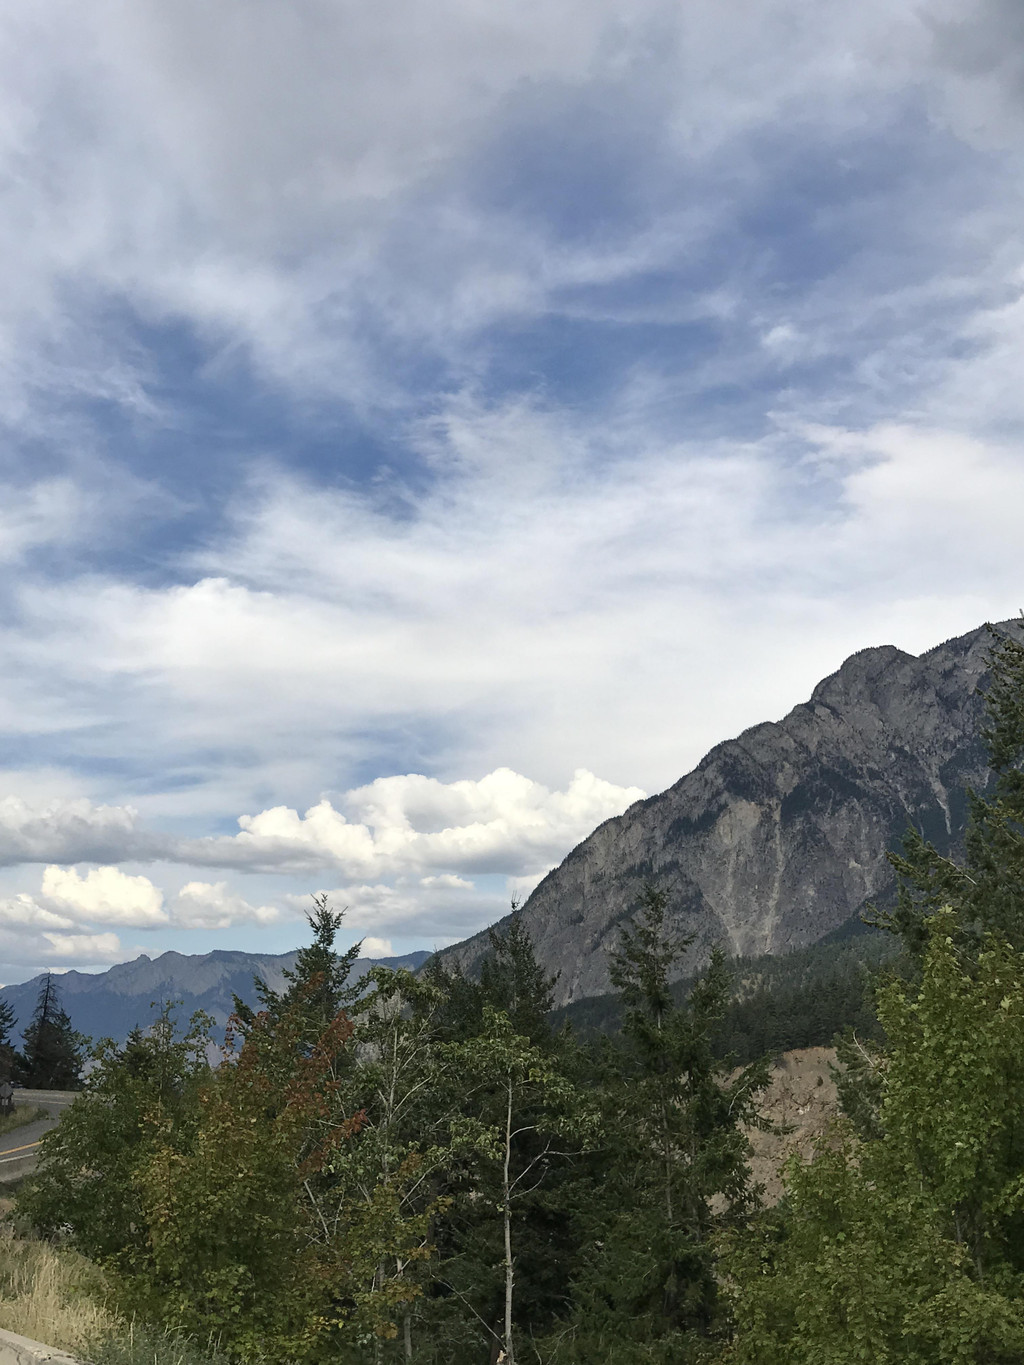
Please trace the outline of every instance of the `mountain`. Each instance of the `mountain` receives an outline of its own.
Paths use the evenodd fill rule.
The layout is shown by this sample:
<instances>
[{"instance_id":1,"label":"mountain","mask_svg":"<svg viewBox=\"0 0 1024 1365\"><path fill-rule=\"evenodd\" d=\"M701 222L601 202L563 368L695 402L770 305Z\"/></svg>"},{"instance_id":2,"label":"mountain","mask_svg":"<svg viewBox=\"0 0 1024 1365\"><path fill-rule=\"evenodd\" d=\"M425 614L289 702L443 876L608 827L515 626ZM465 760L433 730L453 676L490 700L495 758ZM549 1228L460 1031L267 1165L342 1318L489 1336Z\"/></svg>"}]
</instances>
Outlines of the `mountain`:
<instances>
[{"instance_id":1,"label":"mountain","mask_svg":"<svg viewBox=\"0 0 1024 1365\"><path fill-rule=\"evenodd\" d=\"M185 1022L194 1010L205 1009L222 1029L232 1010L232 993L255 1007L254 974L259 974L276 991L285 986L284 969L294 967L297 954L264 955L235 951L219 950L200 955L184 955L170 950L151 960L146 954L96 975L71 970L56 977L63 1005L76 1029L95 1038L109 1036L121 1043L133 1027L150 1023L155 1014L151 1006L166 1001L182 1001L176 1017ZM2 988L0 995L10 1003L17 1017L19 1031L30 1021L44 976L38 976L27 982ZM356 960L353 971L357 978L377 964L418 969L430 954L418 952L401 957Z\"/></svg>"},{"instance_id":2,"label":"mountain","mask_svg":"<svg viewBox=\"0 0 1024 1365\"><path fill-rule=\"evenodd\" d=\"M966 818L965 786L983 790L989 777L982 739L986 661L992 641L985 627L914 656L889 645L857 652L781 721L760 724L717 746L675 785L603 824L540 883L518 913L546 969L561 972L556 989L557 1006L609 990L607 959L646 879L668 892L677 928L696 937L685 963L687 972L702 965L716 942L733 955L780 954L812 944L893 893L893 875L884 854L898 846L909 824L915 826L945 854L960 849ZM471 970L488 947L485 933L447 950ZM996 626L998 632L1024 638L1020 619Z\"/></svg>"}]
</instances>

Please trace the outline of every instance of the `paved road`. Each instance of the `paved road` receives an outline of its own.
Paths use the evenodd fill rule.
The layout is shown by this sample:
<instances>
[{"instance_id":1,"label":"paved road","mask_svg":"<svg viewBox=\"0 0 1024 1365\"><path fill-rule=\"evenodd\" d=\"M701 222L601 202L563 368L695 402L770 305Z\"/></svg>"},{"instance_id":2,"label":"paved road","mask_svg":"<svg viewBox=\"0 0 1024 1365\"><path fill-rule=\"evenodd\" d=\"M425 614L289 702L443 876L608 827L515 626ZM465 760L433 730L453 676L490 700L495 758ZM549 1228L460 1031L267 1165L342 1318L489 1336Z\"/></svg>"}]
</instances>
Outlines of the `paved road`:
<instances>
[{"instance_id":1,"label":"paved road","mask_svg":"<svg viewBox=\"0 0 1024 1365\"><path fill-rule=\"evenodd\" d=\"M21 1178L34 1167L42 1137L55 1126L63 1112L76 1096L74 1092L19 1090L15 1094L16 1106L36 1107L41 1106L48 1110L49 1117L19 1127L8 1133L0 1135L0 1183Z\"/></svg>"}]
</instances>

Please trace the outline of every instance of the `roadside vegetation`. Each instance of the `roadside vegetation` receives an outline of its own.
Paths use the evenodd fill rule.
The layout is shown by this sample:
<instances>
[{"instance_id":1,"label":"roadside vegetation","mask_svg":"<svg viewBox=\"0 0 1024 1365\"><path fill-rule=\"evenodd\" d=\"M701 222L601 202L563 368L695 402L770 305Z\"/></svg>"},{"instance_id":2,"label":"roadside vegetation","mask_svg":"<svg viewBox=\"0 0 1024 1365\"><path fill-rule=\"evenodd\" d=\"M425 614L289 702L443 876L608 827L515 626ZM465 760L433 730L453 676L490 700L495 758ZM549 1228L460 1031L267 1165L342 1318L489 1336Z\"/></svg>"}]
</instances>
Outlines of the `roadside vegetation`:
<instances>
[{"instance_id":1,"label":"roadside vegetation","mask_svg":"<svg viewBox=\"0 0 1024 1365\"><path fill-rule=\"evenodd\" d=\"M11 1114L0 1114L0 1136L10 1133L29 1124L49 1117L48 1111L41 1106L33 1104L16 1104Z\"/></svg>"},{"instance_id":2,"label":"roadside vegetation","mask_svg":"<svg viewBox=\"0 0 1024 1365\"><path fill-rule=\"evenodd\" d=\"M763 979L738 990L721 955L682 994L673 985L690 944L672 933L666 895L649 885L610 962L618 1028L584 1037L551 1023L552 987L518 921L494 935L478 981L435 962L418 975L376 967L357 987L347 983L358 945L341 956L333 949L341 920L320 897L309 920L314 935L281 993L258 981L259 1010L237 1003L236 1029L219 1068L208 1066L209 1021L198 1015L182 1036L168 1010L123 1045L101 1044L83 1093L45 1142L39 1169L19 1193L18 1218L40 1238L83 1255L82 1283L101 1273L103 1309L143 1330L214 1342L228 1360L246 1365L697 1365L982 1365L1019 1365L1024 1353L1024 937L1024 646L996 642L987 742L996 779L990 797L973 796L963 865L949 861L912 833L898 858L899 899L877 918L901 959L873 972L869 1027L851 1026L839 1042L838 1094L844 1114L824 1132L809 1162L799 1153L788 1163L782 1200L769 1206L750 1176L748 1133L766 1127L760 1110L770 1076L767 1056L738 1063L720 1043L735 1003L755 999Z\"/></svg>"},{"instance_id":3,"label":"roadside vegetation","mask_svg":"<svg viewBox=\"0 0 1024 1365\"><path fill-rule=\"evenodd\" d=\"M40 1240L16 1236L10 1222L0 1224L0 1328L75 1355L93 1365L227 1365L226 1359L213 1351L205 1351L188 1338L174 1336L123 1318L112 1308L110 1287L100 1268L70 1248L57 1247Z\"/></svg>"}]
</instances>

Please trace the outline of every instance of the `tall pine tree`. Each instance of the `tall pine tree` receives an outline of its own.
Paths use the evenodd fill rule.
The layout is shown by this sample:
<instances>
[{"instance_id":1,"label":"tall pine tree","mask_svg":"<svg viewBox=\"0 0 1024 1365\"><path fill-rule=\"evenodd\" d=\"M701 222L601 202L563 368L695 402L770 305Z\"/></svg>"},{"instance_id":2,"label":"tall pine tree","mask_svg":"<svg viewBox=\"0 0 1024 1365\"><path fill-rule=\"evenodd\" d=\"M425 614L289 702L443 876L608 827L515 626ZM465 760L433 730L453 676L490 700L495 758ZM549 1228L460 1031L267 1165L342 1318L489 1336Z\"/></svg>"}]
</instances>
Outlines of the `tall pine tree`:
<instances>
[{"instance_id":1,"label":"tall pine tree","mask_svg":"<svg viewBox=\"0 0 1024 1365\"><path fill-rule=\"evenodd\" d=\"M768 1064L760 1061L737 1071L729 1058L716 1057L711 1038L729 1000L731 980L719 951L682 1004L677 1004L669 983L691 940L673 935L667 920L667 894L649 885L642 890L639 912L611 958L611 981L619 992L623 1013L621 1050L604 1056L604 1148L594 1169L593 1208L583 1263L574 1285L574 1308L564 1331L552 1338L552 1362L674 1363L698 1358L718 1332L720 1315L712 1235L725 1224L742 1222L757 1202L747 1166L748 1146L742 1125L764 1126L755 1101L768 1082Z\"/></svg>"},{"instance_id":2,"label":"tall pine tree","mask_svg":"<svg viewBox=\"0 0 1024 1365\"><path fill-rule=\"evenodd\" d=\"M0 997L0 1081L9 1080L12 1074L15 1060L15 1052L11 1038L11 1032L17 1022L12 1006L5 1000Z\"/></svg>"},{"instance_id":3,"label":"tall pine tree","mask_svg":"<svg viewBox=\"0 0 1024 1365\"><path fill-rule=\"evenodd\" d=\"M361 940L339 955L335 950L334 944L344 918L344 911L332 912L325 892L313 897L314 909L306 918L313 932L313 942L298 951L294 968L282 971L288 985L284 991L275 991L258 975L254 977L255 991L263 1009L272 1022L288 1015L302 1017L301 1044L308 1051L331 1025L339 1011L350 1009L359 997L360 985L349 980L361 947ZM234 995L235 1023L237 1031L244 1039L253 1029L258 1012Z\"/></svg>"},{"instance_id":4,"label":"tall pine tree","mask_svg":"<svg viewBox=\"0 0 1024 1365\"><path fill-rule=\"evenodd\" d=\"M27 1088L65 1090L80 1088L82 1080L83 1053L86 1040L73 1029L70 1019L60 1003L58 986L49 972L44 979L32 1019L24 1032L22 1052L15 1059L15 1075Z\"/></svg>"}]
</instances>

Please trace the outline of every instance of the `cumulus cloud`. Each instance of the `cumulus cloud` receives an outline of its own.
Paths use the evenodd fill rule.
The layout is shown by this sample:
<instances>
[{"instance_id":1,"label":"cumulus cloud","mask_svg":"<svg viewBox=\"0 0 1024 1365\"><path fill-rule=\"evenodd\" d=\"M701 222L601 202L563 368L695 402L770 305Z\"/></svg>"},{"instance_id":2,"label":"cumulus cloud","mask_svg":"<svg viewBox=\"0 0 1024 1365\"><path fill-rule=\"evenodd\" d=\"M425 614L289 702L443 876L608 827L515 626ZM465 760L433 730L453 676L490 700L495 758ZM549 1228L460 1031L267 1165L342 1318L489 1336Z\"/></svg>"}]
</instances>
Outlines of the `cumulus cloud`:
<instances>
[{"instance_id":1,"label":"cumulus cloud","mask_svg":"<svg viewBox=\"0 0 1024 1365\"><path fill-rule=\"evenodd\" d=\"M65 962L69 960L89 965L110 964L123 960L123 950L118 936L114 933L76 934L62 934L46 932L42 935L50 945L47 955Z\"/></svg>"},{"instance_id":2,"label":"cumulus cloud","mask_svg":"<svg viewBox=\"0 0 1024 1365\"><path fill-rule=\"evenodd\" d=\"M509 897L505 890L454 879L457 885L447 884L441 877L430 881L398 877L388 882L345 883L324 889L330 903L338 909L344 909L344 930L360 935L368 932L372 938L393 937L411 938L417 947L438 948L470 935L509 911ZM284 899L298 912L308 904L301 897L289 895Z\"/></svg>"},{"instance_id":3,"label":"cumulus cloud","mask_svg":"<svg viewBox=\"0 0 1024 1365\"><path fill-rule=\"evenodd\" d=\"M369 958L384 958L393 956L393 948L390 940L370 935L362 938L362 956Z\"/></svg>"},{"instance_id":4,"label":"cumulus cloud","mask_svg":"<svg viewBox=\"0 0 1024 1365\"><path fill-rule=\"evenodd\" d=\"M168 901L163 891L145 876L128 874L111 865L82 870L52 865L44 868L39 892L0 897L0 951L11 969L21 966L31 969L58 961L67 966L96 967L125 959L119 936L105 928L110 925L150 930L223 930L245 924L266 927L283 918L276 905L250 903L224 882L188 881Z\"/></svg>"},{"instance_id":5,"label":"cumulus cloud","mask_svg":"<svg viewBox=\"0 0 1024 1365\"><path fill-rule=\"evenodd\" d=\"M240 817L241 833L231 837L190 841L182 846L181 857L191 862L254 868L339 868L355 878L432 869L515 874L549 865L601 822L646 795L638 788L620 788L579 769L564 792L555 792L509 769L498 769L478 781L466 780L447 783L416 774L383 778L347 793L344 800L349 816L325 798L302 814L283 806ZM461 883L446 872L432 884L450 887Z\"/></svg>"},{"instance_id":6,"label":"cumulus cloud","mask_svg":"<svg viewBox=\"0 0 1024 1365\"><path fill-rule=\"evenodd\" d=\"M269 905L253 906L238 895L230 891L226 882L210 883L191 881L184 885L174 898L172 909L173 923L179 927L193 929L223 929L246 923L265 925L272 923L281 917L278 908Z\"/></svg>"},{"instance_id":7,"label":"cumulus cloud","mask_svg":"<svg viewBox=\"0 0 1024 1365\"><path fill-rule=\"evenodd\" d=\"M0 899L0 925L21 929L72 929L77 921L68 915L58 913L42 905L31 894L19 893L12 897Z\"/></svg>"},{"instance_id":8,"label":"cumulus cloud","mask_svg":"<svg viewBox=\"0 0 1024 1365\"><path fill-rule=\"evenodd\" d=\"M42 877L41 898L44 903L55 905L75 920L147 928L168 924L169 918L163 904L163 893L142 875L127 875L112 865L91 869L83 876L72 867L46 866Z\"/></svg>"},{"instance_id":9,"label":"cumulus cloud","mask_svg":"<svg viewBox=\"0 0 1024 1365\"><path fill-rule=\"evenodd\" d=\"M12 907L8 899L0 901L0 960L3 964L4 984L26 979L40 970L77 968L87 970L105 967L130 957L133 952L112 932L88 932L35 906L27 907L23 904ZM18 901L31 898L16 897Z\"/></svg>"}]
</instances>

